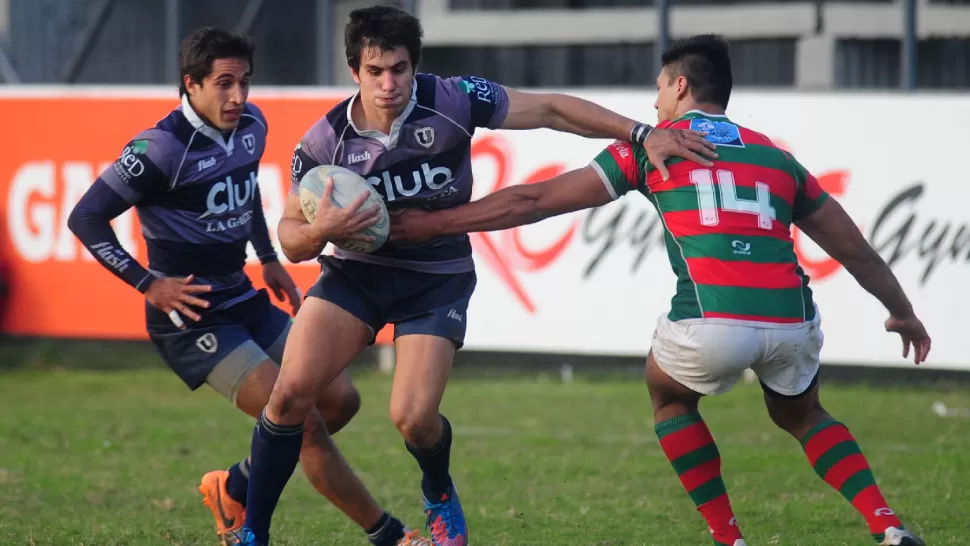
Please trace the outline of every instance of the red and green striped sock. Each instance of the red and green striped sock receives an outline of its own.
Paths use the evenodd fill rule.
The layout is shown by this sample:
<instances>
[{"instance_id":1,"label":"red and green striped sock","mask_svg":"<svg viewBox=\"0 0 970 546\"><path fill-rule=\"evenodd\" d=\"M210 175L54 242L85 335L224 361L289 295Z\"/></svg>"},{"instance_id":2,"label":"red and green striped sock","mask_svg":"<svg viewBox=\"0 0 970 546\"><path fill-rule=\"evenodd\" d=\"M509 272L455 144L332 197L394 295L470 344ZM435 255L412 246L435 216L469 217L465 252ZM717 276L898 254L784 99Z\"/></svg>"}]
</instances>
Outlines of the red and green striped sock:
<instances>
[{"instance_id":1,"label":"red and green striped sock","mask_svg":"<svg viewBox=\"0 0 970 546\"><path fill-rule=\"evenodd\" d=\"M655 428L662 448L678 475L689 495L708 524L715 542L720 545L731 546L742 536L731 506L724 482L721 476L721 464L718 449L709 430L699 414L692 411L657 424Z\"/></svg>"},{"instance_id":2,"label":"red and green striped sock","mask_svg":"<svg viewBox=\"0 0 970 546\"><path fill-rule=\"evenodd\" d=\"M801 443L812 467L823 480L842 494L865 519L874 538L881 542L887 527L904 528L900 521L889 507L876 483L868 463L852 435L844 425L835 421L826 421L815 426L802 438Z\"/></svg>"}]
</instances>

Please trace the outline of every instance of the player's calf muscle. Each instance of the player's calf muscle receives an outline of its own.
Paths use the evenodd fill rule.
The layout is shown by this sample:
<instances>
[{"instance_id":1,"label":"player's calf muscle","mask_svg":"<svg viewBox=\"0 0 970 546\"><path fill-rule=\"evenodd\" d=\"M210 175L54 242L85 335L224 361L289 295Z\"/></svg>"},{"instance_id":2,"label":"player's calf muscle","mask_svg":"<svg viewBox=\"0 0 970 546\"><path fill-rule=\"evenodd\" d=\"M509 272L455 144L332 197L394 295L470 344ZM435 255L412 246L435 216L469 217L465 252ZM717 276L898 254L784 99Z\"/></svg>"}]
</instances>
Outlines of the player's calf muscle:
<instances>
[{"instance_id":1,"label":"player's calf muscle","mask_svg":"<svg viewBox=\"0 0 970 546\"><path fill-rule=\"evenodd\" d=\"M359 392L354 388L334 394L329 392L325 393L324 398L317 403L317 408L323 417L328 430L331 435L335 434L346 426L360 410L362 402Z\"/></svg>"}]
</instances>

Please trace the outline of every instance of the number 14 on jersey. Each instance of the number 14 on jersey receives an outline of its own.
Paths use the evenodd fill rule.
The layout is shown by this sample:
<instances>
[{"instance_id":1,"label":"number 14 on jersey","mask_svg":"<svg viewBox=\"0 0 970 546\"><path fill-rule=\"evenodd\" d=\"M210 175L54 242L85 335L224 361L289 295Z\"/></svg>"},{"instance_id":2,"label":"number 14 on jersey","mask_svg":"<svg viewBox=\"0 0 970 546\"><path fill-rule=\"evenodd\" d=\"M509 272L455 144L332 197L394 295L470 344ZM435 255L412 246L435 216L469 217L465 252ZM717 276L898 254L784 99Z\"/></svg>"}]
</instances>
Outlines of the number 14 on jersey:
<instances>
[{"instance_id":1,"label":"number 14 on jersey","mask_svg":"<svg viewBox=\"0 0 970 546\"><path fill-rule=\"evenodd\" d=\"M734 175L730 170L718 169L716 175L717 184L715 185L715 173L710 169L696 169L690 172L690 180L695 186L698 196L699 211L701 224L705 226L714 226L720 223L719 211L735 212L753 215L757 217L759 227L766 230L771 230L776 216L776 211L770 202L770 189L768 184L759 181L755 183L756 199L745 199L738 196ZM720 208L715 194L718 189L720 194Z\"/></svg>"}]
</instances>

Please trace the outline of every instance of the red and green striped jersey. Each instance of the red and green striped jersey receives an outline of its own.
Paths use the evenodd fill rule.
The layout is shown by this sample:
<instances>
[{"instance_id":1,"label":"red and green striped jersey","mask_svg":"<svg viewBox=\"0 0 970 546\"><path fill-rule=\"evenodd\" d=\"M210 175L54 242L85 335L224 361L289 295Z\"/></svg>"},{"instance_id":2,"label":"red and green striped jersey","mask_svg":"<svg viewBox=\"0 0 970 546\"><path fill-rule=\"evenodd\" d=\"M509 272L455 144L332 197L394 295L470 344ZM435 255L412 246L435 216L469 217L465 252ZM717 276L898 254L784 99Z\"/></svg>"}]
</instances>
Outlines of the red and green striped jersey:
<instances>
[{"instance_id":1,"label":"red and green striped jersey","mask_svg":"<svg viewBox=\"0 0 970 546\"><path fill-rule=\"evenodd\" d=\"M766 136L731 122L728 118L694 111L657 127L708 131L708 139L717 145L718 158L712 168L673 158L666 163L671 176L666 182L649 162L643 149L618 140L604 150L591 163L615 199L634 189L649 198L663 220L667 253L677 280L677 289L671 303L670 320L694 318L720 318L762 323L796 323L815 319L815 309L807 277L798 265L790 229L792 224L817 210L828 197L816 180L791 154L775 146Z\"/></svg>"}]
</instances>

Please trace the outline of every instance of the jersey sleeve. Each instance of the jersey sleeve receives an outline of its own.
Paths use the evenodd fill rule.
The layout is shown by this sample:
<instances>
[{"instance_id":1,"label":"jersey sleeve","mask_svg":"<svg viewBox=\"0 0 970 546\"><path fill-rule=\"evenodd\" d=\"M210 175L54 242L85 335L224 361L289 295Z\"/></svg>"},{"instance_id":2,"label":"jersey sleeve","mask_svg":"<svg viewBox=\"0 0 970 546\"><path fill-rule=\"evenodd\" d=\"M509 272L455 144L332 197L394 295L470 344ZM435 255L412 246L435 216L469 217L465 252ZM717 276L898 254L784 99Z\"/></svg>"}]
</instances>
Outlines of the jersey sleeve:
<instances>
[{"instance_id":1,"label":"jersey sleeve","mask_svg":"<svg viewBox=\"0 0 970 546\"><path fill-rule=\"evenodd\" d=\"M446 99L455 110L460 123L472 134L476 128L498 129L505 121L509 108L508 96L504 88L499 84L483 77L468 75L470 76L454 77L442 81L442 86L445 93ZM441 101L437 103L442 106Z\"/></svg>"},{"instance_id":2,"label":"jersey sleeve","mask_svg":"<svg viewBox=\"0 0 970 546\"><path fill-rule=\"evenodd\" d=\"M324 126L323 121L309 129L297 145L291 159L291 177L290 194L299 196L299 188L300 182L307 172L320 165L330 165L333 161L333 144L330 135L333 131L328 124Z\"/></svg>"},{"instance_id":3,"label":"jersey sleeve","mask_svg":"<svg viewBox=\"0 0 970 546\"><path fill-rule=\"evenodd\" d=\"M643 180L641 170L637 162L633 147L630 143L622 141L616 141L595 156L590 165L599 175L613 199L617 199L628 192L640 188Z\"/></svg>"},{"instance_id":4,"label":"jersey sleeve","mask_svg":"<svg viewBox=\"0 0 970 546\"><path fill-rule=\"evenodd\" d=\"M179 152L173 135L154 129L142 133L126 144L119 156L100 176L103 181L131 205L137 205L168 190L175 170L174 165L184 155Z\"/></svg>"},{"instance_id":5,"label":"jersey sleeve","mask_svg":"<svg viewBox=\"0 0 970 546\"><path fill-rule=\"evenodd\" d=\"M829 197L829 194L823 190L815 176L808 171L796 160L793 157L789 156L793 165L793 171L796 179L797 187L793 206L792 217L792 222L797 222L807 217L819 209Z\"/></svg>"}]
</instances>

